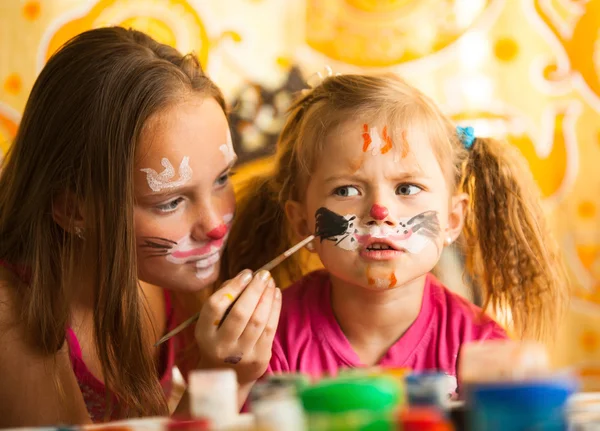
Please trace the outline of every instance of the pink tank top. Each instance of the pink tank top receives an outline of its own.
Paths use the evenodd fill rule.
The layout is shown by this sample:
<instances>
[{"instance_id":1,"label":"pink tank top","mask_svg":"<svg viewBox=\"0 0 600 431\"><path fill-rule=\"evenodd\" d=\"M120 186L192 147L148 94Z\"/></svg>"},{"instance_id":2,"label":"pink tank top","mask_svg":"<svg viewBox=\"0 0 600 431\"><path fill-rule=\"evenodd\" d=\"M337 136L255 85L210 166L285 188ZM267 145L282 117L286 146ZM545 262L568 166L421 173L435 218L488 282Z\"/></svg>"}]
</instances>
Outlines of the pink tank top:
<instances>
[{"instance_id":1,"label":"pink tank top","mask_svg":"<svg viewBox=\"0 0 600 431\"><path fill-rule=\"evenodd\" d=\"M118 408L113 408L113 413L106 418L106 389L104 383L97 379L89 370L83 360L80 344L73 330L69 326L66 330L66 340L68 345L72 367L84 399L90 417L93 422L101 422L118 419ZM161 353L161 366L162 374L160 378L160 383L168 400L171 393L172 387L172 374L175 361L175 351L174 339L170 339L165 344ZM176 326L174 321L170 296L165 289L165 302L167 313L167 331L172 330ZM7 262L0 260L0 267L4 267L12 271L24 281L28 278L23 268L10 264ZM117 406L114 402L112 406Z\"/></svg>"}]
</instances>

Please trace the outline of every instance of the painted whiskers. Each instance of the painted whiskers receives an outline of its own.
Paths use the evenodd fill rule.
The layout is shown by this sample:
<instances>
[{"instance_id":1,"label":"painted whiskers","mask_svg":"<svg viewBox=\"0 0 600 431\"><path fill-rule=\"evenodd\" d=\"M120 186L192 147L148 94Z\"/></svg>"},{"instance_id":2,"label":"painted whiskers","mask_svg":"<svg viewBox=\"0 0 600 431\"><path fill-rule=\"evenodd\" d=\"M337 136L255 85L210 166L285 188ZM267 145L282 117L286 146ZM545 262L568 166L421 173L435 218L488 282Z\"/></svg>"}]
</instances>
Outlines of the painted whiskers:
<instances>
[{"instance_id":1,"label":"painted whiskers","mask_svg":"<svg viewBox=\"0 0 600 431\"><path fill-rule=\"evenodd\" d=\"M413 217L400 219L395 226L390 226L386 224L366 225L361 224L359 218L353 214L342 216L336 213L328 214L328 218L336 220L336 223L340 224L342 219L347 223L347 227L341 235L330 236L325 239L334 241L336 246L346 250L357 250L366 243L369 239L385 238L391 241L400 248L411 253L419 253L430 241L435 244L435 238L439 237L440 233L440 228L436 211L426 211Z\"/></svg>"},{"instance_id":2,"label":"painted whiskers","mask_svg":"<svg viewBox=\"0 0 600 431\"><path fill-rule=\"evenodd\" d=\"M150 258L153 257L160 257L169 255L172 251L173 247L177 245L177 242L165 238L157 237L144 237L144 242L140 247L149 250L145 256Z\"/></svg>"}]
</instances>

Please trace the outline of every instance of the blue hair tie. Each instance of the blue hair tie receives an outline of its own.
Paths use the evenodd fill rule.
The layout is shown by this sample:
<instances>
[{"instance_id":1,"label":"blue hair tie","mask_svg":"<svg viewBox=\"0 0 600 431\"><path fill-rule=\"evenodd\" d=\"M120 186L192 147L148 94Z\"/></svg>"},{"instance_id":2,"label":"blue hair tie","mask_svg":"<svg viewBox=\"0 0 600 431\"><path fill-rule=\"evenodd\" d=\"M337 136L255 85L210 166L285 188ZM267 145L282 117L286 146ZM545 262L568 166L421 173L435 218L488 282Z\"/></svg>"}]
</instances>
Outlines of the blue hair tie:
<instances>
[{"instance_id":1,"label":"blue hair tie","mask_svg":"<svg viewBox=\"0 0 600 431\"><path fill-rule=\"evenodd\" d=\"M471 149L476 138L475 137L474 130L472 126L465 127L457 126L456 131L460 140L463 145L467 150Z\"/></svg>"}]
</instances>

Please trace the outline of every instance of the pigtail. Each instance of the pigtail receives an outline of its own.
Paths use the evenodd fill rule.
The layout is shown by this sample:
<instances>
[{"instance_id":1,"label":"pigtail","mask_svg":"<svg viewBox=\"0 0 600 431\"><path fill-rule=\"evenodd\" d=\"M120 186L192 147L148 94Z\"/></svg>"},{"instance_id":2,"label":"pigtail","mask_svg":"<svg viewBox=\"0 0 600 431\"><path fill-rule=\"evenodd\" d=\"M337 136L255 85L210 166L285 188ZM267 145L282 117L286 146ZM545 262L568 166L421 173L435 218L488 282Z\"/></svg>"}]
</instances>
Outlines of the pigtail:
<instances>
[{"instance_id":1,"label":"pigtail","mask_svg":"<svg viewBox=\"0 0 600 431\"><path fill-rule=\"evenodd\" d=\"M544 340L556 329L568 298L569 286L564 266L559 255L558 248L548 230L540 204L540 197L530 171L522 158L512 154L516 149L493 140L479 138L472 144L464 169L462 189L468 193L471 199L465 222L467 270L483 291L484 309L490 307L495 312L506 310L512 319L512 329L517 337Z\"/></svg>"}]
</instances>

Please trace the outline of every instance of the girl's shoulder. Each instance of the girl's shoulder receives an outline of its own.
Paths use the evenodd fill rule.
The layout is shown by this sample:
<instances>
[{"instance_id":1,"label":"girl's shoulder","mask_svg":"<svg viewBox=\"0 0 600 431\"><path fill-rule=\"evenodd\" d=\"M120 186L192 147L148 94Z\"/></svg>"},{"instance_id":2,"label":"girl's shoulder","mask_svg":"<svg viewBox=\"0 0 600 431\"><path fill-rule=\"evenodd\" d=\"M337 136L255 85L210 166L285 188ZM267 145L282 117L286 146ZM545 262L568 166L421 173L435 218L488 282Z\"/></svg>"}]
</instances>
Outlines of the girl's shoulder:
<instances>
[{"instance_id":1,"label":"girl's shoulder","mask_svg":"<svg viewBox=\"0 0 600 431\"><path fill-rule=\"evenodd\" d=\"M471 302L470 300L451 290L442 283L433 275L429 273L428 280L431 300L438 316L442 316L446 321L448 329L453 332L463 334L468 338L473 338L477 339L486 338L507 338L504 328L498 323L480 307Z\"/></svg>"}]
</instances>

